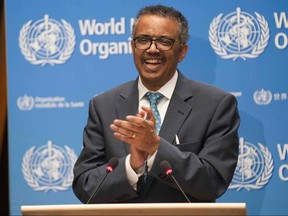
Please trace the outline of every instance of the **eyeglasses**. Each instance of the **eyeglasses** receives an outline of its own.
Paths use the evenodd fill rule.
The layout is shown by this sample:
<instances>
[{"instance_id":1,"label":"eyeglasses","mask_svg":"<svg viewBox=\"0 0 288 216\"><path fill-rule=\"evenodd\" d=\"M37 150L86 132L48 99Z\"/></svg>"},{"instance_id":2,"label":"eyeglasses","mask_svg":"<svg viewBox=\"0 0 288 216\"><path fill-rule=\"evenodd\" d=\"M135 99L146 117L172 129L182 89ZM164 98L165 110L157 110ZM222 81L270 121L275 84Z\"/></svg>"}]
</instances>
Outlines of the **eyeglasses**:
<instances>
[{"instance_id":1,"label":"eyeglasses","mask_svg":"<svg viewBox=\"0 0 288 216\"><path fill-rule=\"evenodd\" d=\"M172 49L175 42L177 42L177 40L170 38L162 37L154 39L147 37L134 37L133 39L135 48L139 49L140 50L145 50L150 49L153 41L155 45L158 50L163 51L167 51Z\"/></svg>"}]
</instances>

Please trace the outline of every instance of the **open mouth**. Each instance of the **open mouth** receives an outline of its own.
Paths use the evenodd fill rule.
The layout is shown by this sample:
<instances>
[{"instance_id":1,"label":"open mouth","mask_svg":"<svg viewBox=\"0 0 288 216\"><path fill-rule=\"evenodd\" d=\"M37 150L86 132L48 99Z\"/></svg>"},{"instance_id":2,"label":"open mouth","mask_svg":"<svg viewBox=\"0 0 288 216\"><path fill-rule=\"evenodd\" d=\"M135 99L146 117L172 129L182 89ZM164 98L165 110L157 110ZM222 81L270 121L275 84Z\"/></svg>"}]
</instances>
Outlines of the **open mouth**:
<instances>
[{"instance_id":1,"label":"open mouth","mask_svg":"<svg viewBox=\"0 0 288 216\"><path fill-rule=\"evenodd\" d=\"M147 64L161 64L162 62L162 60L158 59L146 59L145 62Z\"/></svg>"},{"instance_id":2,"label":"open mouth","mask_svg":"<svg viewBox=\"0 0 288 216\"><path fill-rule=\"evenodd\" d=\"M158 67L164 62L160 59L145 59L145 62L144 60L146 67L147 67L151 70L154 70L158 68L156 67Z\"/></svg>"}]
</instances>

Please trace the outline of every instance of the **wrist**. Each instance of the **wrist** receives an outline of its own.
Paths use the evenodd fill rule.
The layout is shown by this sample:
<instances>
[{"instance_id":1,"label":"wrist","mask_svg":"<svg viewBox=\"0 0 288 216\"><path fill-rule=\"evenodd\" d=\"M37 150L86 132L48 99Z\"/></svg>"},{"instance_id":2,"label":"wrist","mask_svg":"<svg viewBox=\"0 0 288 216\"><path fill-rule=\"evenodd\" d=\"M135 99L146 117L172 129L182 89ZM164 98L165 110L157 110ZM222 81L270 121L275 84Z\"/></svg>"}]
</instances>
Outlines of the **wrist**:
<instances>
[{"instance_id":1,"label":"wrist","mask_svg":"<svg viewBox=\"0 0 288 216\"><path fill-rule=\"evenodd\" d=\"M148 153L150 155L152 155L158 150L160 142L160 137L158 134L156 137L156 141L154 145L152 145L152 146Z\"/></svg>"},{"instance_id":2,"label":"wrist","mask_svg":"<svg viewBox=\"0 0 288 216\"><path fill-rule=\"evenodd\" d=\"M131 154L130 161L129 160L130 164L130 165L132 169L136 172L137 172L137 170L141 169L142 166L143 168L144 164L144 160L142 161L138 160L134 160Z\"/></svg>"}]
</instances>

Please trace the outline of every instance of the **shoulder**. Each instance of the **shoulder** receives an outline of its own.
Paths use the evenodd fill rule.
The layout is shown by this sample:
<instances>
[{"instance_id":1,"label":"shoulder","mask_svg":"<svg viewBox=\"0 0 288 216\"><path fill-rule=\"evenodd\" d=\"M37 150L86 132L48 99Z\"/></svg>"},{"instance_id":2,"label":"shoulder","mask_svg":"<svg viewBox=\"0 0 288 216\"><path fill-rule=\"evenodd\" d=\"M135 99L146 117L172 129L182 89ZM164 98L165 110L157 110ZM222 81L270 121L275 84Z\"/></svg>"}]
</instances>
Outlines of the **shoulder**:
<instances>
[{"instance_id":1,"label":"shoulder","mask_svg":"<svg viewBox=\"0 0 288 216\"><path fill-rule=\"evenodd\" d=\"M215 96L217 95L222 96L231 95L232 97L232 94L220 88L213 85L198 81L189 79L182 74L180 72L177 84L177 88L181 90L179 91L185 92L183 91L188 92L194 96L198 95Z\"/></svg>"},{"instance_id":2,"label":"shoulder","mask_svg":"<svg viewBox=\"0 0 288 216\"><path fill-rule=\"evenodd\" d=\"M187 78L182 74L180 74L179 77L175 90L178 95L186 101L195 102L200 104L204 104L203 103L207 105L211 104L220 104L222 100L227 101L231 101L228 103L237 103L235 96L228 92L218 87L205 83L193 80Z\"/></svg>"},{"instance_id":3,"label":"shoulder","mask_svg":"<svg viewBox=\"0 0 288 216\"><path fill-rule=\"evenodd\" d=\"M211 94L215 96L216 95L224 96L225 95L230 94L230 93L216 86L209 84L197 81L191 80L190 81L192 88L193 92L199 94Z\"/></svg>"},{"instance_id":4,"label":"shoulder","mask_svg":"<svg viewBox=\"0 0 288 216\"><path fill-rule=\"evenodd\" d=\"M137 88L137 80L133 80L135 81L129 81L127 82L112 88L106 91L96 95L91 99L94 100L106 100L110 98L112 99L115 98L120 97L124 97L124 98L129 96L134 88Z\"/></svg>"}]
</instances>

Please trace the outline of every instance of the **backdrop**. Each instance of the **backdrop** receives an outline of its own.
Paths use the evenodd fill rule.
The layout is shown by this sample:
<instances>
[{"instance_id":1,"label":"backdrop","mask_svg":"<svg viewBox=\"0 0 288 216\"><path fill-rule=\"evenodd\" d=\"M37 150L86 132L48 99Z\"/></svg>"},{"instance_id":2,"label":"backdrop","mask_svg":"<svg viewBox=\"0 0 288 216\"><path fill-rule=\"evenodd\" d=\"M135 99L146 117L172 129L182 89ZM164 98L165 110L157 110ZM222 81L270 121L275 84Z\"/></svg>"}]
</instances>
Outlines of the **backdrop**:
<instances>
[{"instance_id":1,"label":"backdrop","mask_svg":"<svg viewBox=\"0 0 288 216\"><path fill-rule=\"evenodd\" d=\"M131 27L136 12L144 6L159 3L177 8L188 18L190 25L189 51L184 61L179 65L179 69L189 78L217 86L235 95L238 100L241 118L240 137L240 153L238 165L232 182L227 192L217 202L246 202L250 215L287 215L288 169L287 157L288 151L288 79L287 66L288 27L287 0L249 0L180 0L176 1L130 0L121 1L113 0L102 1L84 0L10 0L6 2L6 14L9 122L10 211L12 215L20 213L20 205L49 204L79 204L71 189L73 165L82 148L82 131L88 117L88 101L92 97L117 85L137 77L137 72L134 66L129 43Z\"/></svg>"}]
</instances>

